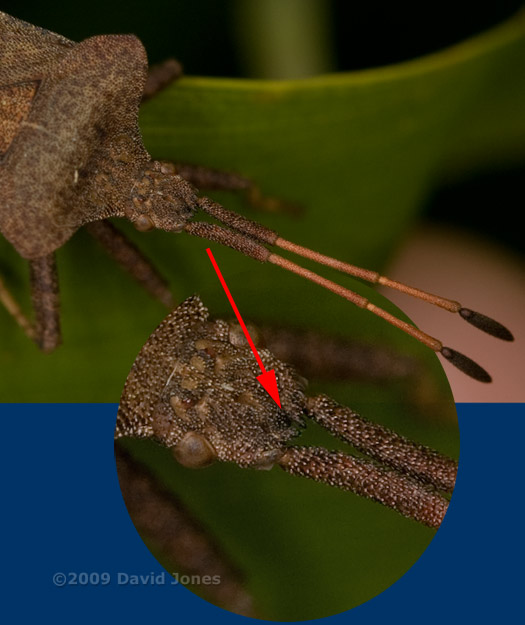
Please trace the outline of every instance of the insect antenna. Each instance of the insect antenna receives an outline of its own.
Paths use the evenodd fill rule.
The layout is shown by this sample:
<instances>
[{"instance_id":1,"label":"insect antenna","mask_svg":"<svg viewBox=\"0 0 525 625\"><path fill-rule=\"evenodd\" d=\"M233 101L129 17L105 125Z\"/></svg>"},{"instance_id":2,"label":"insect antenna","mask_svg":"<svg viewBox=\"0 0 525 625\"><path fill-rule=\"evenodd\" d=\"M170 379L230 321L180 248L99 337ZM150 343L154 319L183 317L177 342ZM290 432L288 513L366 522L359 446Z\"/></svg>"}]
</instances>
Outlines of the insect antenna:
<instances>
[{"instance_id":1,"label":"insect antenna","mask_svg":"<svg viewBox=\"0 0 525 625\"><path fill-rule=\"evenodd\" d=\"M273 244L278 247L314 261L320 264L328 266L342 272L375 284L385 286L442 308L453 313L459 313L462 318L479 329L497 338L508 341L514 341L512 333L504 326L498 322L482 314L463 307L460 303L390 279L376 272L355 266L324 255L286 240L279 237Z\"/></svg>"},{"instance_id":2,"label":"insect antenna","mask_svg":"<svg viewBox=\"0 0 525 625\"><path fill-rule=\"evenodd\" d=\"M320 447L294 446L288 448L278 463L287 473L304 477L348 491L380 503L396 511L406 517L433 528L438 529L447 511L449 503L447 499L434 489L412 477L401 474L390 468L381 466L371 461L337 451L330 451Z\"/></svg>"},{"instance_id":3,"label":"insect antenna","mask_svg":"<svg viewBox=\"0 0 525 625\"><path fill-rule=\"evenodd\" d=\"M188 222L184 229L190 234L225 245L261 262L269 262L309 280L331 291L356 305L373 313L438 353L463 372L478 381L486 383L491 382L491 377L486 370L466 356L449 347L443 346L442 342L372 303L368 299L285 258L269 250L264 244L280 248L321 264L372 283L383 285L460 315L465 320L479 329L497 338L508 341L514 340L510 331L500 323L482 314L465 308L458 302L441 297L390 279L375 272L352 265L324 255L281 238L276 232L227 209L208 198L200 198L198 204L202 210L228 227L202 222Z\"/></svg>"}]
</instances>

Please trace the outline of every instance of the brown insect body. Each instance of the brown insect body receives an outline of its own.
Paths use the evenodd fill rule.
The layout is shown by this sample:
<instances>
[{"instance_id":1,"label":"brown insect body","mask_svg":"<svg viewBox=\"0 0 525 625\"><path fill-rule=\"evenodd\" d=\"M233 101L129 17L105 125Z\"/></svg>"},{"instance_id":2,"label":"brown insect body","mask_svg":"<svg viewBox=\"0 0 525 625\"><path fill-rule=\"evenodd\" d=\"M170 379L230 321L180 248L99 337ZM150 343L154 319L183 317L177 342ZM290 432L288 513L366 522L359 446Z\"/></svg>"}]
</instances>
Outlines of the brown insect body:
<instances>
[{"instance_id":1,"label":"brown insect body","mask_svg":"<svg viewBox=\"0 0 525 625\"><path fill-rule=\"evenodd\" d=\"M126 382L119 408L116 435L155 439L167 447L187 449L186 458L191 454L190 443L209 444L218 460L234 462L243 467L269 468L283 455L285 446L297 433L297 426L303 423L302 414L305 405L304 382L291 368L275 358L268 350L260 350L267 369L274 369L281 388L282 411L277 406L257 380L258 366L247 343L238 346L238 332L223 320L208 321L208 312L198 297L191 297L168 315L143 348ZM198 454L199 450L195 445L193 452Z\"/></svg>"},{"instance_id":2,"label":"brown insect body","mask_svg":"<svg viewBox=\"0 0 525 625\"><path fill-rule=\"evenodd\" d=\"M274 368L279 382L282 409L278 407L257 381L257 365L249 346L239 339L238 326L221 320L208 321L208 312L198 297L194 295L170 313L148 340L136 359L123 390L118 413L115 437L149 438L169 448L180 463L193 468L206 466L215 460L233 462L242 467L270 469L275 463L290 473L316 480L375 500L427 525L438 527L449 503L438 491L451 492L454 486L457 466L455 461L365 419L326 396L307 397L304 392L306 381L291 367L276 358L266 348L259 351L267 369ZM313 419L326 429L374 460L364 460L338 451L291 445L306 417Z\"/></svg>"},{"instance_id":3,"label":"brown insect body","mask_svg":"<svg viewBox=\"0 0 525 625\"><path fill-rule=\"evenodd\" d=\"M179 230L194 212L197 199L190 185L177 175L163 173L161 164L152 161L143 144L137 119L148 71L146 51L135 36L97 36L76 44L60 36L0 14L0 39L3 55L0 69L2 158L0 169L0 230L24 258L33 259L49 254L61 246L84 224L114 216L127 217L142 227L146 212L154 227ZM182 210L183 218L177 220L176 209ZM169 225L162 217L169 212Z\"/></svg>"}]
</instances>

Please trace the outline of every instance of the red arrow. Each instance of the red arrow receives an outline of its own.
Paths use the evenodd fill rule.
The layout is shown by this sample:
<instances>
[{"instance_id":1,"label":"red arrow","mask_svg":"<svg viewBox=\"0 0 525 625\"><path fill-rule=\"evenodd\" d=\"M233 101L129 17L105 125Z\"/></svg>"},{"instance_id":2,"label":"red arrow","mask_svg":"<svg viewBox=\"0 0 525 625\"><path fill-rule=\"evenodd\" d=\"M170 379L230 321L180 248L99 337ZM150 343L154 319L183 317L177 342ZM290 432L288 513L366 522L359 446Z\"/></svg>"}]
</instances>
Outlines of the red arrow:
<instances>
[{"instance_id":1,"label":"red arrow","mask_svg":"<svg viewBox=\"0 0 525 625\"><path fill-rule=\"evenodd\" d=\"M281 404L274 370L266 371L262 361L250 336L247 328L236 305L225 281L212 253L209 247L206 251L217 274L225 292L253 353L262 372L257 379L281 409Z\"/></svg>"}]
</instances>

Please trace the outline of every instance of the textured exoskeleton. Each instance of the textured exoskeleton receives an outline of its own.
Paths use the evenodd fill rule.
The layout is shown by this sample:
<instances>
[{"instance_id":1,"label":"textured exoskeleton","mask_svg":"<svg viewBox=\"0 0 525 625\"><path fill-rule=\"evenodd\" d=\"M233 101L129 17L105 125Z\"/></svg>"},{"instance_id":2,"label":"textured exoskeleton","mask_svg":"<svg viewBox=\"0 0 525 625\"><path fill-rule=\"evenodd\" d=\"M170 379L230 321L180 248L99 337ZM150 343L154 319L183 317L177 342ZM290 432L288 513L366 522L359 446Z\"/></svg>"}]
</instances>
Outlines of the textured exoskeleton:
<instances>
[{"instance_id":1,"label":"textured exoskeleton","mask_svg":"<svg viewBox=\"0 0 525 625\"><path fill-rule=\"evenodd\" d=\"M102 35L78 43L0 13L0 231L29 263L36 324L30 323L0 278L0 301L30 337L45 351L52 351L60 341L58 285L54 253L83 225L149 292L169 306L173 303L167 284L129 241L104 220L113 217L127 218L141 231L157 228L172 232L184 232L229 246L261 262L269 262L312 281L384 319L437 352L471 376L487 383L490 375L476 363L412 325L392 315L363 297L278 255L266 246L278 247L368 281L391 287L458 314L470 323L504 340L513 340L510 332L498 323L455 302L397 282L374 271L363 269L302 247L198 194L195 185L252 192L251 197L262 199L253 184L241 177L192 166L179 167L153 160L144 147L138 124L139 103L181 73L179 65L168 64L149 74L144 45L133 35ZM192 220L199 211L214 217L221 225Z\"/></svg>"},{"instance_id":2,"label":"textured exoskeleton","mask_svg":"<svg viewBox=\"0 0 525 625\"><path fill-rule=\"evenodd\" d=\"M365 496L395 509L402 514L433 527L439 527L449 502L440 492L452 492L457 466L454 461L429 448L417 444L380 425L372 423L326 396L308 397L305 393L306 381L289 366L278 360L266 348L259 351L266 368L274 369L279 386L282 409L274 402L257 380L258 366L239 326L222 320L209 321L207 309L195 295L183 303L168 316L151 336L139 354L128 377L120 402L115 437L150 438L172 449L175 458L187 467L203 467L216 460L233 462L242 467L269 469L276 463L290 473L301 475ZM307 417L313 419L337 436L373 459L365 460L338 451L291 445Z\"/></svg>"}]
</instances>

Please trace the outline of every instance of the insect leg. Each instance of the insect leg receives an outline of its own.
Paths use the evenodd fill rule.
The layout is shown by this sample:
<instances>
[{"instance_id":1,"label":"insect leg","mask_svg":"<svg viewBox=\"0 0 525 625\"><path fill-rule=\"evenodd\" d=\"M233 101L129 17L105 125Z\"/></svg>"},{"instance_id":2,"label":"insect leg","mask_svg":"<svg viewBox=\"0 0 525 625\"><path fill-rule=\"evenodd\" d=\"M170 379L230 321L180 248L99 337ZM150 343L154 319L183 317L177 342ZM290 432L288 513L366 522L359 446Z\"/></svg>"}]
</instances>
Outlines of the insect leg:
<instances>
[{"instance_id":1,"label":"insect leg","mask_svg":"<svg viewBox=\"0 0 525 625\"><path fill-rule=\"evenodd\" d=\"M30 320L25 316L17 301L10 292L0 276L0 301L8 312L15 320L29 338L35 341L36 337L36 332L34 327Z\"/></svg>"},{"instance_id":2,"label":"insect leg","mask_svg":"<svg viewBox=\"0 0 525 625\"><path fill-rule=\"evenodd\" d=\"M257 329L265 347L281 360L293 365L307 378L335 380L363 380L380 383L386 381L414 379L421 375L417 360L384 347L355 341L342 337L333 336L319 331L287 327L269 326L258 324Z\"/></svg>"},{"instance_id":3,"label":"insect leg","mask_svg":"<svg viewBox=\"0 0 525 625\"><path fill-rule=\"evenodd\" d=\"M457 463L450 458L428 447L416 443L379 424L369 421L345 406L342 406L327 396L321 395L307 399L308 415L323 427L361 452L381 463L445 492L451 493L454 487L457 471Z\"/></svg>"},{"instance_id":4,"label":"insect leg","mask_svg":"<svg viewBox=\"0 0 525 625\"><path fill-rule=\"evenodd\" d=\"M108 221L99 221L90 223L85 226L87 230L121 266L127 272L146 290L155 298L171 309L174 305L174 300L166 281L131 241L127 237Z\"/></svg>"},{"instance_id":5,"label":"insect leg","mask_svg":"<svg viewBox=\"0 0 525 625\"><path fill-rule=\"evenodd\" d=\"M255 616L251 597L244 587L242 576L202 525L190 514L183 504L174 494L163 489L148 470L117 444L115 448L119 481L124 500L129 513L139 533L147 536L166 557L180 567L184 575L197 576L201 579L212 579L212 583L205 584L201 582L198 589L206 592L206 598L229 611L251 617Z\"/></svg>"},{"instance_id":6,"label":"insect leg","mask_svg":"<svg viewBox=\"0 0 525 625\"><path fill-rule=\"evenodd\" d=\"M403 475L392 469L379 466L376 463L336 451L329 451L320 447L290 447L279 461L280 466L290 474L301 476L348 491L377 502L395 510L406 517L433 528L439 527L447 511L449 501L430 487L413 478Z\"/></svg>"},{"instance_id":7,"label":"insect leg","mask_svg":"<svg viewBox=\"0 0 525 625\"><path fill-rule=\"evenodd\" d=\"M286 212L292 214L301 214L301 208L296 204L290 203L278 198L263 195L258 186L250 179L233 172L224 171L198 165L183 163L171 163L162 161L163 165L167 171L180 176L200 190L205 191L221 190L241 193L248 204L253 208L260 211L273 213L278 212Z\"/></svg>"},{"instance_id":8,"label":"insect leg","mask_svg":"<svg viewBox=\"0 0 525 625\"><path fill-rule=\"evenodd\" d=\"M54 350L61 342L59 302L59 291L55 257L53 253L40 258L29 261L30 271L31 294L35 315L36 335L35 339L42 351L48 353Z\"/></svg>"},{"instance_id":9,"label":"insect leg","mask_svg":"<svg viewBox=\"0 0 525 625\"><path fill-rule=\"evenodd\" d=\"M151 98L170 84L179 78L180 78L183 72L182 66L176 59L169 59L159 64L150 66L142 99L143 102Z\"/></svg>"}]
</instances>

